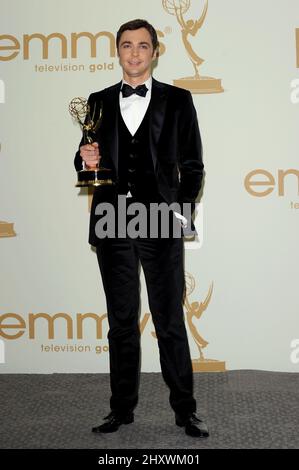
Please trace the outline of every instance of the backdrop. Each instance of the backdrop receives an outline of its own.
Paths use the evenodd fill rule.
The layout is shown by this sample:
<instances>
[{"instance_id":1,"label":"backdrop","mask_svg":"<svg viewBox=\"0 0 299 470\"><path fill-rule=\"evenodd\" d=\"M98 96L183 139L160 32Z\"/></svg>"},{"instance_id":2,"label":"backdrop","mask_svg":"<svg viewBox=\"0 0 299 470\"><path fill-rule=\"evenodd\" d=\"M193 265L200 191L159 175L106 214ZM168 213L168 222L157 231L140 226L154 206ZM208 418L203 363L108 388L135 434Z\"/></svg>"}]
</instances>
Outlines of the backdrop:
<instances>
[{"instance_id":1,"label":"backdrop","mask_svg":"<svg viewBox=\"0 0 299 470\"><path fill-rule=\"evenodd\" d=\"M0 199L0 290L0 373L105 372L109 370L108 355L106 306L95 254L88 244L88 194L75 188L76 176L72 161L81 136L80 128L72 120L67 108L71 99L78 96L85 97L122 79L115 47L115 36L119 25L133 18L145 18L157 28L160 41L160 58L153 74L158 80L190 89L198 114L203 143L206 174L203 195L196 219L200 237L186 243L186 267L187 295L185 305L186 323L195 371L238 369L263 369L275 371L299 371L298 219L299 215L298 119L299 107L299 0L151 0L106 1L102 0L1 0L0 23ZM144 279L142 274L140 323L143 344L142 371L160 371L158 349L147 301Z\"/></svg>"}]
</instances>

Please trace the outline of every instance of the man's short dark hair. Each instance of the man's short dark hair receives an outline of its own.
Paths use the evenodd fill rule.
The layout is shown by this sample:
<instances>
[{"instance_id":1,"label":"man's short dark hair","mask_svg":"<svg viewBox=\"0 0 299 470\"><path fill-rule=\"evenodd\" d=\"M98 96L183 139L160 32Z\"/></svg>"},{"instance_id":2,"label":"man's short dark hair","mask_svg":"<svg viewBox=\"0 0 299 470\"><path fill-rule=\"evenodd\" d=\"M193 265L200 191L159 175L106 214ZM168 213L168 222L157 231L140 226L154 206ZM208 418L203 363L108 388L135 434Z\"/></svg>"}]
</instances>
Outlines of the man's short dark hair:
<instances>
[{"instance_id":1,"label":"man's short dark hair","mask_svg":"<svg viewBox=\"0 0 299 470\"><path fill-rule=\"evenodd\" d=\"M124 31L131 30L129 31L136 30L141 28L145 28L149 33L151 37L154 52L158 46L158 39L156 31L152 25L145 20L141 19L136 19L128 22L120 26L119 31L118 29L116 40L117 50L119 49L119 45L121 36Z\"/></svg>"}]
</instances>

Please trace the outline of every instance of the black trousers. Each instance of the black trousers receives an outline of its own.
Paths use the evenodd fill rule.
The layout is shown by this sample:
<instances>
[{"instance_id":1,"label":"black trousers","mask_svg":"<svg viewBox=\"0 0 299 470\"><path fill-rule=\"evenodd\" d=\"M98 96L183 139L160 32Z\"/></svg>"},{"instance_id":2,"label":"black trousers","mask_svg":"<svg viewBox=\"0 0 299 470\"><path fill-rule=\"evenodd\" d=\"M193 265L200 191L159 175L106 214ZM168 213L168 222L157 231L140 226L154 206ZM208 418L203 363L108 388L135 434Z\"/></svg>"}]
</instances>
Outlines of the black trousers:
<instances>
[{"instance_id":1,"label":"black trousers","mask_svg":"<svg viewBox=\"0 0 299 470\"><path fill-rule=\"evenodd\" d=\"M183 238L140 238L134 239L128 238L105 238L97 245L97 255L106 297L109 326L108 340L109 345L111 397L110 402L111 409L122 414L132 410L137 405L140 367L140 334L138 321L139 307L139 262L141 262L145 277L150 309L158 341L161 368L163 377L170 390L169 402L173 410L183 416L196 411L196 402L193 396L193 374L182 304L184 289Z\"/></svg>"}]
</instances>

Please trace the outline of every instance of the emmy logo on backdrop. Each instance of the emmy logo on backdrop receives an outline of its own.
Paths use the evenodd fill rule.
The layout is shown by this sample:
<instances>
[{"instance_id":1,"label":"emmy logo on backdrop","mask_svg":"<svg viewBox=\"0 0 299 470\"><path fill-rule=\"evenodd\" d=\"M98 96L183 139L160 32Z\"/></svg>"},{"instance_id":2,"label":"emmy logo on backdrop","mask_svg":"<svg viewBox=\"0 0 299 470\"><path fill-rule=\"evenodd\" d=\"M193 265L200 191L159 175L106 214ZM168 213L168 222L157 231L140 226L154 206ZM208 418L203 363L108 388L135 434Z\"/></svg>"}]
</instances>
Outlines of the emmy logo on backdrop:
<instances>
[{"instance_id":1,"label":"emmy logo on backdrop","mask_svg":"<svg viewBox=\"0 0 299 470\"><path fill-rule=\"evenodd\" d=\"M72 99L69 105L69 111L74 120L79 124L83 132L83 140L84 144L92 144L96 133L101 126L103 109L101 103L98 110L95 103L92 115L91 113L90 106L85 98L77 97ZM77 182L76 187L94 187L113 184L111 177L112 170L102 167L97 166L93 169L86 168L84 160L82 160L83 168L77 172L78 181Z\"/></svg>"},{"instance_id":2,"label":"emmy logo on backdrop","mask_svg":"<svg viewBox=\"0 0 299 470\"><path fill-rule=\"evenodd\" d=\"M188 56L192 63L195 72L193 76L173 80L174 85L191 91L191 93L198 94L219 93L224 91L221 84L221 79L200 75L199 70L200 65L204 62L204 59L198 56L194 50L189 40L190 35L194 37L198 33L204 22L206 17L208 6L208 0L205 0L205 3L202 14L198 20L191 19L186 21L183 15L190 9L190 0L162 0L163 8L170 14L175 16L181 28L182 40Z\"/></svg>"},{"instance_id":3,"label":"emmy logo on backdrop","mask_svg":"<svg viewBox=\"0 0 299 470\"><path fill-rule=\"evenodd\" d=\"M192 321L193 317L200 319L203 313L208 307L213 291L213 283L210 287L204 301L202 302L189 302L189 297L194 290L195 286L195 281L193 276L188 273L185 273L186 289L184 303L186 310L186 317L189 330L197 346L199 353L199 357L196 359L192 359L192 364L194 372L221 371L225 371L226 369L225 362L217 360L205 358L202 350L208 345L208 342L200 335Z\"/></svg>"},{"instance_id":4,"label":"emmy logo on backdrop","mask_svg":"<svg viewBox=\"0 0 299 470\"><path fill-rule=\"evenodd\" d=\"M0 221L0 238L3 237L12 237L16 236L16 234L13 227L14 225L13 223L3 222L5 221Z\"/></svg>"}]
</instances>

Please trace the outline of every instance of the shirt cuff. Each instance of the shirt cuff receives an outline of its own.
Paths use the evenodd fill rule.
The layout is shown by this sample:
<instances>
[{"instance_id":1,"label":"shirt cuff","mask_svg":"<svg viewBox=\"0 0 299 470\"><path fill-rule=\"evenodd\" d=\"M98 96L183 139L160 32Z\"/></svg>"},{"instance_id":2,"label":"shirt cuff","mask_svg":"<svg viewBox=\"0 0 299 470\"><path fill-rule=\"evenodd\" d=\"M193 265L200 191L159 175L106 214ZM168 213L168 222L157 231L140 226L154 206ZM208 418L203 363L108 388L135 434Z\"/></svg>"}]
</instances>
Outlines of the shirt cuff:
<instances>
[{"instance_id":1,"label":"shirt cuff","mask_svg":"<svg viewBox=\"0 0 299 470\"><path fill-rule=\"evenodd\" d=\"M188 222L186 218L180 214L174 211L174 213L175 217L181 221L181 224L183 228L186 228L188 224Z\"/></svg>"}]
</instances>

